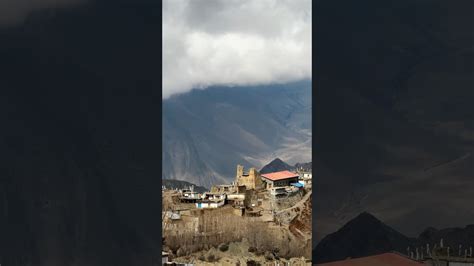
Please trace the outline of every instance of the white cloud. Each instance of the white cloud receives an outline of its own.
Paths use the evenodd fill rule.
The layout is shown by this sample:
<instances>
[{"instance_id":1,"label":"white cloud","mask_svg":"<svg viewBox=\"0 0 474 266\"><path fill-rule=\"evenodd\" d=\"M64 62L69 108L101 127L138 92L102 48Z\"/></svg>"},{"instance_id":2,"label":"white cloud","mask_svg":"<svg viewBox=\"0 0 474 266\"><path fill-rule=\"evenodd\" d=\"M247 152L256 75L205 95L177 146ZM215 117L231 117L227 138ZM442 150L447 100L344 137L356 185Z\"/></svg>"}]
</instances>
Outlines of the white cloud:
<instances>
[{"instance_id":1,"label":"white cloud","mask_svg":"<svg viewBox=\"0 0 474 266\"><path fill-rule=\"evenodd\" d=\"M31 12L43 9L52 8L69 7L69 6L84 2L83 0L0 0L0 26L11 26L22 22Z\"/></svg>"},{"instance_id":2,"label":"white cloud","mask_svg":"<svg viewBox=\"0 0 474 266\"><path fill-rule=\"evenodd\" d=\"M245 85L283 82L311 78L311 0L164 0L163 8L163 97L166 98L173 94L186 92L194 88L201 88L213 85Z\"/></svg>"}]
</instances>

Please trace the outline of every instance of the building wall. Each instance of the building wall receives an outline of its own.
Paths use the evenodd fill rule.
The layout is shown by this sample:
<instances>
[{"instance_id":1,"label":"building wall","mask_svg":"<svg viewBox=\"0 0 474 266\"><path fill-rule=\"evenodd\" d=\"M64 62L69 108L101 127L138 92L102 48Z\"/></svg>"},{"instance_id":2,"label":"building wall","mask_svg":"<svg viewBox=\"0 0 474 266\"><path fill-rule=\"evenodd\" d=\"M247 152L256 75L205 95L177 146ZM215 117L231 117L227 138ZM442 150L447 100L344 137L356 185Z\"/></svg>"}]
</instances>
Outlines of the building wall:
<instances>
[{"instance_id":1,"label":"building wall","mask_svg":"<svg viewBox=\"0 0 474 266\"><path fill-rule=\"evenodd\" d=\"M286 193L286 190L284 189L277 189L279 190L275 189L271 189L270 194L274 195L284 193Z\"/></svg>"},{"instance_id":2,"label":"building wall","mask_svg":"<svg viewBox=\"0 0 474 266\"><path fill-rule=\"evenodd\" d=\"M271 188L276 186L274 182L274 181L266 179L264 179L262 180L266 183L266 187L269 188Z\"/></svg>"},{"instance_id":3,"label":"building wall","mask_svg":"<svg viewBox=\"0 0 474 266\"><path fill-rule=\"evenodd\" d=\"M219 202L212 202L206 203L208 202L200 203L196 203L196 208L218 208L224 205L224 200L223 200Z\"/></svg>"},{"instance_id":4,"label":"building wall","mask_svg":"<svg viewBox=\"0 0 474 266\"><path fill-rule=\"evenodd\" d=\"M236 179L238 182L239 177L243 176L244 172L244 169L242 165L237 165L237 170Z\"/></svg>"},{"instance_id":5,"label":"building wall","mask_svg":"<svg viewBox=\"0 0 474 266\"><path fill-rule=\"evenodd\" d=\"M296 183L298 182L298 178L290 178L292 179L287 179L283 180L273 181L268 179L264 179L264 182L266 182L268 188L274 187L289 186L290 186L290 183Z\"/></svg>"},{"instance_id":6,"label":"building wall","mask_svg":"<svg viewBox=\"0 0 474 266\"><path fill-rule=\"evenodd\" d=\"M245 194L229 194L227 197L227 199L232 200L240 199L241 200L245 200Z\"/></svg>"},{"instance_id":7,"label":"building wall","mask_svg":"<svg viewBox=\"0 0 474 266\"><path fill-rule=\"evenodd\" d=\"M259 189L263 187L263 183L261 179L260 173L254 168L250 168L249 171L248 175L244 175L244 171L243 166L239 165L237 167L236 182L237 186L242 185L246 187L248 189Z\"/></svg>"}]
</instances>

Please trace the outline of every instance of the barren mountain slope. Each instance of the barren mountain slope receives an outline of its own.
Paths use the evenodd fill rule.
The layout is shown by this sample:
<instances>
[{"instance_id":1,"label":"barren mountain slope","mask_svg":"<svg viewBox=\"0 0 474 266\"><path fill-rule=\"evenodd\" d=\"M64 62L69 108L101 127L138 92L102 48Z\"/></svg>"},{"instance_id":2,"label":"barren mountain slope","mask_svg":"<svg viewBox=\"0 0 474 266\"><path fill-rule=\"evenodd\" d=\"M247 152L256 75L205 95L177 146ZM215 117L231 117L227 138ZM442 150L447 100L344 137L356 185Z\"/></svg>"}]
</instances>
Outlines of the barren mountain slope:
<instances>
[{"instance_id":1,"label":"barren mountain slope","mask_svg":"<svg viewBox=\"0 0 474 266\"><path fill-rule=\"evenodd\" d=\"M206 186L216 182L230 182L235 176L235 166L240 163L247 167L253 167L260 168L274 158L279 157L290 163L311 161L311 82L303 81L289 84L248 87L212 88L204 90L195 90L187 94L179 95L163 101L163 179L179 179Z\"/></svg>"}]
</instances>

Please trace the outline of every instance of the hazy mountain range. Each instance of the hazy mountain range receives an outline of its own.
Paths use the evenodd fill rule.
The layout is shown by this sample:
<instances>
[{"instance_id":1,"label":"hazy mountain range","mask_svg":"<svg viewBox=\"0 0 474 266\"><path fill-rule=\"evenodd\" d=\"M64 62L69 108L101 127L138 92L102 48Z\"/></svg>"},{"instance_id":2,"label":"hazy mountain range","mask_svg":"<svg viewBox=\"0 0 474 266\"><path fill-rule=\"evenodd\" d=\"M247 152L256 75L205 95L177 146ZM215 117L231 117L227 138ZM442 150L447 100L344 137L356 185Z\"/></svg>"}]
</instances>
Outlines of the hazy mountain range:
<instances>
[{"instance_id":1,"label":"hazy mountain range","mask_svg":"<svg viewBox=\"0 0 474 266\"><path fill-rule=\"evenodd\" d=\"M197 186L194 184L185 181L177 180L165 179L163 180L162 181L162 185L166 187L166 189L189 189L192 187L194 191L198 192L199 193L203 193L209 191L209 189L204 187L198 186Z\"/></svg>"},{"instance_id":2,"label":"hazy mountain range","mask_svg":"<svg viewBox=\"0 0 474 266\"><path fill-rule=\"evenodd\" d=\"M241 164L247 167L255 167L259 169L278 156L289 163L306 162L311 160L311 81L302 81L287 84L240 87L215 87L203 90L194 90L189 93L175 96L163 101L163 178L183 180L208 187L216 183L227 183L235 178L236 165Z\"/></svg>"}]
</instances>

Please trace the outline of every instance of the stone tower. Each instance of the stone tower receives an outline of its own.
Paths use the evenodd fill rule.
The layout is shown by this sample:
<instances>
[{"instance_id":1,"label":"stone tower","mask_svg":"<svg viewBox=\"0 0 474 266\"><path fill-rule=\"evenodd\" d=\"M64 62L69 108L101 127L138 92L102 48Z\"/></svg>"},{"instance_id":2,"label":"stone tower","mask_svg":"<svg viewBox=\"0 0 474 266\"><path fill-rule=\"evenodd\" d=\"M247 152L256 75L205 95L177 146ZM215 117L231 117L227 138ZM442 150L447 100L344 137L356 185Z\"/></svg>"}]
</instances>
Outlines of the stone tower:
<instances>
[{"instance_id":1,"label":"stone tower","mask_svg":"<svg viewBox=\"0 0 474 266\"><path fill-rule=\"evenodd\" d=\"M242 165L237 165L236 181L238 182L239 178L243 176L243 173L244 169Z\"/></svg>"},{"instance_id":2,"label":"stone tower","mask_svg":"<svg viewBox=\"0 0 474 266\"><path fill-rule=\"evenodd\" d=\"M254 189L258 189L262 188L263 182L261 178L260 173L254 168L250 168L249 170L248 183L251 184L252 188Z\"/></svg>"},{"instance_id":3,"label":"stone tower","mask_svg":"<svg viewBox=\"0 0 474 266\"><path fill-rule=\"evenodd\" d=\"M237 165L236 181L236 185L243 185L248 189L258 189L262 187L263 181L261 180L260 173L254 168L250 168L248 173L244 173L244 169L242 165Z\"/></svg>"}]
</instances>

